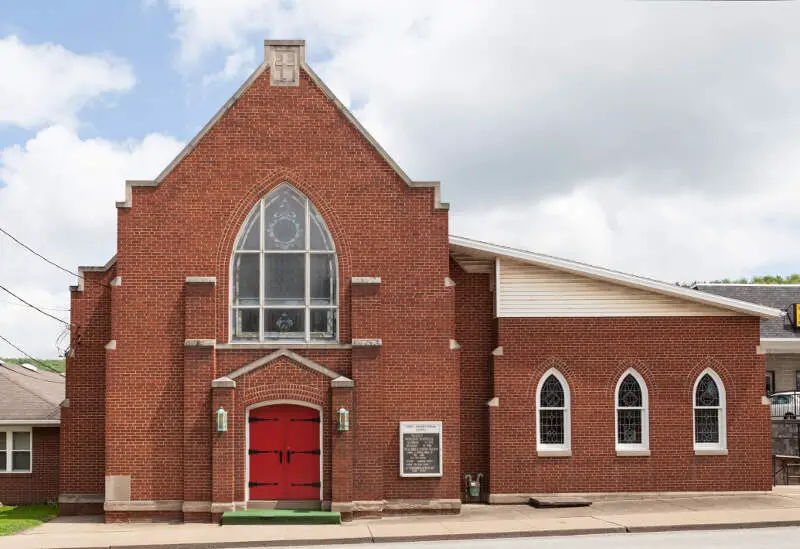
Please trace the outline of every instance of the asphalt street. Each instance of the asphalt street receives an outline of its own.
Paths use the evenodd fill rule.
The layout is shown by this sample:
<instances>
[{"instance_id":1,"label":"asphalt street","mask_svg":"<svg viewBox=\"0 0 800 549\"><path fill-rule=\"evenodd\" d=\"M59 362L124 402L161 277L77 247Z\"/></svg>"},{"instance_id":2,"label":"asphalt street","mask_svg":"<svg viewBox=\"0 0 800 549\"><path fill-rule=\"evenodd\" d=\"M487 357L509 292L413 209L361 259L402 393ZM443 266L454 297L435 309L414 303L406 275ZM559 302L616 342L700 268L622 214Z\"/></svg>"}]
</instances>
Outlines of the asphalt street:
<instances>
[{"instance_id":1,"label":"asphalt street","mask_svg":"<svg viewBox=\"0 0 800 549\"><path fill-rule=\"evenodd\" d=\"M758 548L781 549L797 549L800 545L800 527L783 528L732 529L724 530L612 534L599 535L471 540L369 544L365 546L386 549L585 549L677 549L700 548L753 549ZM345 547L328 545L314 547Z\"/></svg>"}]
</instances>

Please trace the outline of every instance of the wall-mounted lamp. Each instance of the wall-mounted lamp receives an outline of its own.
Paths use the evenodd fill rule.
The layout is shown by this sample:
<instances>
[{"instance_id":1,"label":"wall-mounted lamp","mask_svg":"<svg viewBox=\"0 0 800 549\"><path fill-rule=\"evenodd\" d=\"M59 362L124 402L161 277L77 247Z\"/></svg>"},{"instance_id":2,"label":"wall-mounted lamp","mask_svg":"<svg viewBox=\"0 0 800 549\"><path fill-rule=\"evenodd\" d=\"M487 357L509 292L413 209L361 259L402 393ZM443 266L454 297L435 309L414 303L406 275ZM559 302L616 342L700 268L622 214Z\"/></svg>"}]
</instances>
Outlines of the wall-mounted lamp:
<instances>
[{"instance_id":1,"label":"wall-mounted lamp","mask_svg":"<svg viewBox=\"0 0 800 549\"><path fill-rule=\"evenodd\" d=\"M225 432L228 430L227 423L227 419L228 413L221 406L216 413L216 428L217 432Z\"/></svg>"},{"instance_id":2,"label":"wall-mounted lamp","mask_svg":"<svg viewBox=\"0 0 800 549\"><path fill-rule=\"evenodd\" d=\"M349 411L342 407L338 410L337 415L337 419L338 431L350 431L349 418Z\"/></svg>"}]
</instances>

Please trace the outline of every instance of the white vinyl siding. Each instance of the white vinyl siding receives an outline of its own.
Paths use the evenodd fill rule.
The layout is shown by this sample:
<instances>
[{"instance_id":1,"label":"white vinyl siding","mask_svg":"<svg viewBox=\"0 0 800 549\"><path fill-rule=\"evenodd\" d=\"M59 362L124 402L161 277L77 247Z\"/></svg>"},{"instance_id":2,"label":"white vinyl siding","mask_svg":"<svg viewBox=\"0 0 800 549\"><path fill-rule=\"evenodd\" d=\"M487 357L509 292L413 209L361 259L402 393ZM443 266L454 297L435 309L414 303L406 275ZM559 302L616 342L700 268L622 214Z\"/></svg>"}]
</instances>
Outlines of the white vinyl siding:
<instances>
[{"instance_id":1,"label":"white vinyl siding","mask_svg":"<svg viewBox=\"0 0 800 549\"><path fill-rule=\"evenodd\" d=\"M497 273L497 317L591 317L614 316L734 316L738 313L690 301L666 296L658 293L645 291L548 268L498 258Z\"/></svg>"}]
</instances>

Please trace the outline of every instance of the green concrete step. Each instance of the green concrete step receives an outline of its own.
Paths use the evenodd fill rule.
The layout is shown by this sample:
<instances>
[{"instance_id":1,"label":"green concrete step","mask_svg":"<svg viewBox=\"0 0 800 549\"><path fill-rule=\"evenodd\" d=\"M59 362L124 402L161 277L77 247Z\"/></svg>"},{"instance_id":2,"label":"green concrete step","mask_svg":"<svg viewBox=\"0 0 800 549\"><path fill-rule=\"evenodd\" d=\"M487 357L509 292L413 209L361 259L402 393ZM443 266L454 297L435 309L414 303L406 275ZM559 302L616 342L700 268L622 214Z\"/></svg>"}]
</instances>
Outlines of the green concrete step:
<instances>
[{"instance_id":1,"label":"green concrete step","mask_svg":"<svg viewBox=\"0 0 800 549\"><path fill-rule=\"evenodd\" d=\"M341 516L339 512L334 512L314 510L261 509L252 509L243 511L227 512L222 515L221 524L226 525L267 524L341 524Z\"/></svg>"}]
</instances>

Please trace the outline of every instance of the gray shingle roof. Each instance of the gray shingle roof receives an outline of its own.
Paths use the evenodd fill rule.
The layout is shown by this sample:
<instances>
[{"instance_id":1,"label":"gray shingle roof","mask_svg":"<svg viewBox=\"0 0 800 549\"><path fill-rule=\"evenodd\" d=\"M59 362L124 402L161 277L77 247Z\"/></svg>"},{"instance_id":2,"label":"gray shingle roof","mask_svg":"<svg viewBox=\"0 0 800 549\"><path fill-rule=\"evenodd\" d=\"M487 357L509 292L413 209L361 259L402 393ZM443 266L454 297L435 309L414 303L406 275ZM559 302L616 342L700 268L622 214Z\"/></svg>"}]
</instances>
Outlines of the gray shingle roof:
<instances>
[{"instance_id":1,"label":"gray shingle roof","mask_svg":"<svg viewBox=\"0 0 800 549\"><path fill-rule=\"evenodd\" d=\"M800 285L741 284L697 284L694 288L705 292L784 310L794 303L800 303ZM800 329L796 332L792 330L787 317L776 319L761 319L761 338L800 338Z\"/></svg>"},{"instance_id":2,"label":"gray shingle roof","mask_svg":"<svg viewBox=\"0 0 800 549\"><path fill-rule=\"evenodd\" d=\"M65 379L62 375L39 368L36 372L23 366L0 361L0 420L7 421L52 420L60 420L60 405L65 397Z\"/></svg>"}]
</instances>

